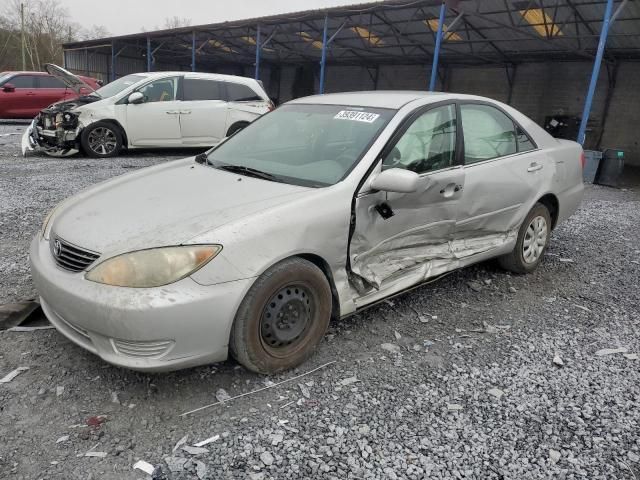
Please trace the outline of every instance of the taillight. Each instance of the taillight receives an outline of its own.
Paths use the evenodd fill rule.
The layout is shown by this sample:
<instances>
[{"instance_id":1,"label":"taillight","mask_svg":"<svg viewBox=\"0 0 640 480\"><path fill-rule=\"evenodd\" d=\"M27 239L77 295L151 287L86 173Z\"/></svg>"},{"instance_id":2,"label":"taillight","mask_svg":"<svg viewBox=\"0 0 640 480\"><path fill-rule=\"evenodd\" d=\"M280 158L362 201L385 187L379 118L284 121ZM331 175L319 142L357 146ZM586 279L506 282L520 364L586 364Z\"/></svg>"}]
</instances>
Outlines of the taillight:
<instances>
[{"instance_id":1,"label":"taillight","mask_svg":"<svg viewBox=\"0 0 640 480\"><path fill-rule=\"evenodd\" d=\"M585 167L586 162L585 155L584 151L581 151L581 153L580 160L582 169L586 168Z\"/></svg>"},{"instance_id":2,"label":"taillight","mask_svg":"<svg viewBox=\"0 0 640 480\"><path fill-rule=\"evenodd\" d=\"M268 110L269 112L274 110L275 109L275 105L274 103L270 101L268 105Z\"/></svg>"}]
</instances>

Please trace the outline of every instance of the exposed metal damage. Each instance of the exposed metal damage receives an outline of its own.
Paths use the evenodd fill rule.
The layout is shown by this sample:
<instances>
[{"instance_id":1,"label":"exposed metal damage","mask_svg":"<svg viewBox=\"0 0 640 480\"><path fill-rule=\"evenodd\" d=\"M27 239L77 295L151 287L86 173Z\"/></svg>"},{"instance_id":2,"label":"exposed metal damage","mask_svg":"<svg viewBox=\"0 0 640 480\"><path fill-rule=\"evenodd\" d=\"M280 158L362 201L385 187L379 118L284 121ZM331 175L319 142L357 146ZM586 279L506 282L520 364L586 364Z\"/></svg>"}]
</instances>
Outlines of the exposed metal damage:
<instances>
[{"instance_id":1,"label":"exposed metal damage","mask_svg":"<svg viewBox=\"0 0 640 480\"><path fill-rule=\"evenodd\" d=\"M431 237L424 226L400 233L373 246L360 234L354 235L352 243L353 260L351 270L377 289L382 289L385 282L392 281L400 275L406 275L409 270L414 270L412 276L417 283L439 274L457 268L460 260L515 242L518 231L517 227L506 232L477 235L477 232L469 232L470 237L443 241Z\"/></svg>"}]
</instances>

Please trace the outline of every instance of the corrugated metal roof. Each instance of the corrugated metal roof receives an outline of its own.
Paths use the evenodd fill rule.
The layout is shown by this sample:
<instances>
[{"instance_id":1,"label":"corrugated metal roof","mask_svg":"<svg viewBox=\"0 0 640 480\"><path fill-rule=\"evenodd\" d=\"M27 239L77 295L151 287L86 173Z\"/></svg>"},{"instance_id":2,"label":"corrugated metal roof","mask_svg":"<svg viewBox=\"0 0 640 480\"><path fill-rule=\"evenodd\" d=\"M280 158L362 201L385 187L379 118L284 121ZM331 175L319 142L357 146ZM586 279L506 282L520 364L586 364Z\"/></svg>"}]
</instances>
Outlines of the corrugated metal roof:
<instances>
[{"instance_id":1,"label":"corrugated metal roof","mask_svg":"<svg viewBox=\"0 0 640 480\"><path fill-rule=\"evenodd\" d=\"M264 62L281 63L317 62L320 58L324 23L327 17L329 37L335 35L328 51L327 61L334 64L423 63L432 57L435 43L433 21L437 22L441 0L395 0L315 10L251 19L142 33L66 44L65 50L88 49L106 52L127 50L126 56L141 58L146 54L147 39L151 40L154 59L158 62L188 65L191 61L192 41L195 37L196 62L251 64L255 61L257 28L260 24L262 42L269 41L260 53ZM449 3L444 23L449 30L442 43L441 62L445 64L461 64L512 63L540 60L565 60L594 58L607 0L463 0ZM623 1L617 0L614 9L625 3L625 7L611 27L607 47L608 58L640 58L640 0Z\"/></svg>"}]
</instances>

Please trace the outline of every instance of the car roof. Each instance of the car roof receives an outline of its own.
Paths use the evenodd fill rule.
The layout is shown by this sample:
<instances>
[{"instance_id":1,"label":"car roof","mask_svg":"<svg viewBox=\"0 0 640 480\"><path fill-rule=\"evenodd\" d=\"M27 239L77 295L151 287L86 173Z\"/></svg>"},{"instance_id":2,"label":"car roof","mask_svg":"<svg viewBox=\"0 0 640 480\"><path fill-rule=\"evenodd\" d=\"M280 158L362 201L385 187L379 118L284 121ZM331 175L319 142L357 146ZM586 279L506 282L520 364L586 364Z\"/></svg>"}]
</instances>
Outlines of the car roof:
<instances>
[{"instance_id":1,"label":"car roof","mask_svg":"<svg viewBox=\"0 0 640 480\"><path fill-rule=\"evenodd\" d=\"M415 101L424 100L428 100L427 103L436 102L447 100L481 100L495 103L495 101L489 98L473 95L441 92L413 91L378 90L374 91L369 91L347 92L316 95L298 98L287 102L289 104L312 104L343 105L376 108L384 108L398 110L406 105Z\"/></svg>"},{"instance_id":2,"label":"car roof","mask_svg":"<svg viewBox=\"0 0 640 480\"><path fill-rule=\"evenodd\" d=\"M161 78L171 76L184 76L188 78L207 78L212 80L227 81L234 81L240 83L253 85L258 82L252 78L240 76L223 74L203 72L177 71L163 71L159 72L145 72L135 73L134 75L143 76L149 78Z\"/></svg>"}]
</instances>

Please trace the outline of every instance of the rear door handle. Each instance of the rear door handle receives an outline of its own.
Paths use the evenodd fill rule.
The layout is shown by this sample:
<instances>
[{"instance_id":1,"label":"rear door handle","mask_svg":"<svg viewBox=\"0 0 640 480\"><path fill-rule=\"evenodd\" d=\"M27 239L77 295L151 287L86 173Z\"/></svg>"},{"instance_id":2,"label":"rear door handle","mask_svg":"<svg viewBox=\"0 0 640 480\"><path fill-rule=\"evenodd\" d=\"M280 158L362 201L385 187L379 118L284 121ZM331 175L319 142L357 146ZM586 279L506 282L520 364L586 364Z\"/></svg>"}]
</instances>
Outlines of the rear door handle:
<instances>
[{"instance_id":1,"label":"rear door handle","mask_svg":"<svg viewBox=\"0 0 640 480\"><path fill-rule=\"evenodd\" d=\"M534 172L542 169L544 165L534 162L530 164L530 165L527 169L528 172Z\"/></svg>"},{"instance_id":2,"label":"rear door handle","mask_svg":"<svg viewBox=\"0 0 640 480\"><path fill-rule=\"evenodd\" d=\"M179 111L166 111L167 114L178 114L181 112Z\"/></svg>"},{"instance_id":3,"label":"rear door handle","mask_svg":"<svg viewBox=\"0 0 640 480\"><path fill-rule=\"evenodd\" d=\"M191 114L191 111L188 111L184 110L186 111L181 111L178 113L183 114L187 115L185 114Z\"/></svg>"}]
</instances>

